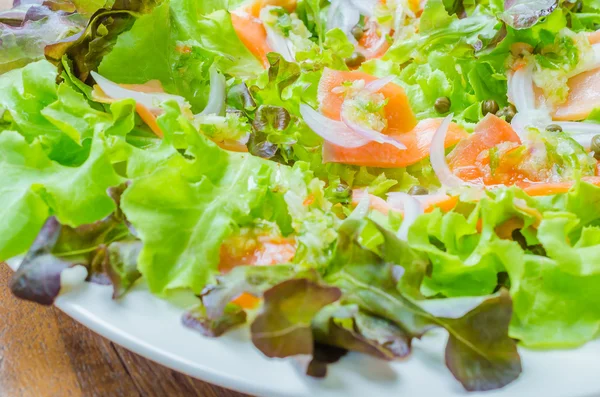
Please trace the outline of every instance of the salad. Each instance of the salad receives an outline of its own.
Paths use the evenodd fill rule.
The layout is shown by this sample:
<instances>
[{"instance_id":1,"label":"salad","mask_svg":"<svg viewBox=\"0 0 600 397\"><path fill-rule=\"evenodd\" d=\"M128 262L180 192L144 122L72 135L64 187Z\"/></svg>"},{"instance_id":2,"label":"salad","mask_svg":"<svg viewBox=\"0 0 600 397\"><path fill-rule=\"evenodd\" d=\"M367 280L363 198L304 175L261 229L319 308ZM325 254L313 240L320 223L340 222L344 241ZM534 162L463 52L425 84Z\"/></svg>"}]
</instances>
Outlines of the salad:
<instances>
[{"instance_id":1,"label":"salad","mask_svg":"<svg viewBox=\"0 0 600 397\"><path fill-rule=\"evenodd\" d=\"M23 255L10 287L16 296L49 306L65 284L79 280L112 285L114 299L121 299L137 281L162 298L182 290L198 295L197 304L183 315L182 323L210 338L247 324L255 347L268 357L295 357L306 374L319 377L348 350L394 361L411 355L411 341L437 329L449 333L444 358L450 374L470 392L502 388L517 379L522 371L517 346L552 350L580 346L598 337L600 321L600 2L596 0L108 0L20 1L0 16L0 261Z\"/></svg>"}]
</instances>

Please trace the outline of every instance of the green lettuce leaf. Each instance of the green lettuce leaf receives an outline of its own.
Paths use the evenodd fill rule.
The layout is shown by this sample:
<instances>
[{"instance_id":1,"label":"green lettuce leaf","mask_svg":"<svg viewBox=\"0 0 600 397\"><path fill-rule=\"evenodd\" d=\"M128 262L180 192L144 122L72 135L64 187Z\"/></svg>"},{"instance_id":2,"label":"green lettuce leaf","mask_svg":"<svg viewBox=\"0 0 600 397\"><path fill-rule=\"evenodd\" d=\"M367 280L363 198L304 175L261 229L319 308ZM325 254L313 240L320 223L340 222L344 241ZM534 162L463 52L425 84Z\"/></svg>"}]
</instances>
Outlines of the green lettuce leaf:
<instances>
[{"instance_id":1,"label":"green lettuce leaf","mask_svg":"<svg viewBox=\"0 0 600 397\"><path fill-rule=\"evenodd\" d=\"M96 221L110 214L115 208L115 204L106 193L107 188L120 184L122 180L115 172L107 153L107 144L100 138L94 139L89 156L79 167L66 167L48 159L38 142L29 144L17 132L5 131L0 134L0 163L2 186L0 190L0 201L2 205L2 238L0 242L0 257L4 260L21 253L29 247L48 216L54 213L61 223L73 226L78 226Z\"/></svg>"},{"instance_id":2,"label":"green lettuce leaf","mask_svg":"<svg viewBox=\"0 0 600 397\"><path fill-rule=\"evenodd\" d=\"M234 76L245 77L256 75L263 71L262 64L245 46L238 37L233 27L229 12L225 10L219 10L206 14L207 9L199 2L191 0L172 0L170 4L175 24L177 28L182 41L191 40L197 42L202 49L222 58L219 62L223 72Z\"/></svg>"},{"instance_id":3,"label":"green lettuce leaf","mask_svg":"<svg viewBox=\"0 0 600 397\"><path fill-rule=\"evenodd\" d=\"M175 288L190 288L198 294L217 272L220 246L224 238L231 234L239 225L251 224L255 218L277 222L284 235L295 230L299 246L296 260L314 265L326 263L326 248L331 245L332 216L320 209L324 202L317 197L313 206L304 206L303 202L311 191L320 195L321 185L316 185L309 191L310 174L300 165L291 168L246 154L225 151L199 134L185 117L181 116L177 106L173 105L159 120L166 136L177 133L185 137L188 146L184 156L172 151L167 166L157 166L150 174L136 178L124 195L122 206L127 217L135 227L145 245L141 254L139 266L153 292L162 293Z\"/></svg>"},{"instance_id":4,"label":"green lettuce leaf","mask_svg":"<svg viewBox=\"0 0 600 397\"><path fill-rule=\"evenodd\" d=\"M19 131L29 143L37 139L39 145L48 154L49 158L65 165L80 165L88 156L92 139L95 133L102 132L108 135L117 135L124 136L134 127L134 102L130 100L117 102L110 106L110 114L92 108L85 98L67 83L56 85L56 68L47 61L38 61L20 69L12 71L0 76L0 109L6 109L4 120L9 115L6 128Z\"/></svg>"},{"instance_id":5,"label":"green lettuce leaf","mask_svg":"<svg viewBox=\"0 0 600 397\"><path fill-rule=\"evenodd\" d=\"M392 322L405 331L408 337L419 337L433 328L443 327L451 334L446 349L446 364L453 374L468 391L480 391L500 388L516 379L521 371L521 364L515 342L507 336L512 312L512 303L508 292L502 291L496 295L484 297L425 300L415 300L405 293L400 281L404 275L398 269L405 257L400 254L410 252L409 246L400 251L389 249L385 259L361 244L364 222L349 218L342 224L334 259L335 270L325 278L328 283L341 289L343 293L340 303L358 305L361 309ZM421 277L413 277L416 269L412 269L411 281L414 285L412 289L417 289ZM406 244L397 240L396 246Z\"/></svg>"},{"instance_id":6,"label":"green lettuce leaf","mask_svg":"<svg viewBox=\"0 0 600 397\"><path fill-rule=\"evenodd\" d=\"M152 80L159 80L167 92L185 97L192 106L194 111L199 112L204 108L208 99L209 86L208 77L208 67L212 62L205 52L193 42L184 42L178 41L181 35L174 19L169 2L164 2L148 14L140 16L135 22L130 30L119 35L111 52L104 56L98 68L98 72L103 76L118 83L142 84Z\"/></svg>"}]
</instances>

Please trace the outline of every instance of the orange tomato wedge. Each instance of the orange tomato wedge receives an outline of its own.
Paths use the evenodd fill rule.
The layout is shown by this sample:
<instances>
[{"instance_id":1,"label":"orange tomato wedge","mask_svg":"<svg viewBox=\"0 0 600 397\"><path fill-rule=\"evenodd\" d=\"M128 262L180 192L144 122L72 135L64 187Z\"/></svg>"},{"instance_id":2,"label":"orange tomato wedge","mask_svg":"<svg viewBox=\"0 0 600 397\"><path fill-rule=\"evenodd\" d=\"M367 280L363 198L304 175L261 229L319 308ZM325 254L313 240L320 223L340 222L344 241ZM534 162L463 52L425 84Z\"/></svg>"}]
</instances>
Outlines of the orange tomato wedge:
<instances>
[{"instance_id":1,"label":"orange tomato wedge","mask_svg":"<svg viewBox=\"0 0 600 397\"><path fill-rule=\"evenodd\" d=\"M231 12L231 22L238 37L250 52L258 59L262 62L265 68L269 68L269 63L266 55L272 51L267 42L267 34L262 22L257 17L247 12L241 11Z\"/></svg>"},{"instance_id":2,"label":"orange tomato wedge","mask_svg":"<svg viewBox=\"0 0 600 397\"><path fill-rule=\"evenodd\" d=\"M225 243L221 246L220 253L219 272L226 273L238 266L259 265L264 266L290 262L296 254L296 245L294 240L281 237L280 238L268 236L259 236L255 239L246 241L247 246L240 249ZM245 309L251 309L256 307L260 302L260 298L248 293L243 293L231 301Z\"/></svg>"},{"instance_id":3,"label":"orange tomato wedge","mask_svg":"<svg viewBox=\"0 0 600 397\"><path fill-rule=\"evenodd\" d=\"M340 120L340 115L342 104L344 100L344 93L335 93L331 90L340 87L345 83L363 80L367 83L377 80L377 77L358 71L338 71L326 68L321 78L318 89L318 98L320 105L320 111L327 117L336 120ZM384 95L388 102L384 109L387 118L388 130L400 132L407 132L413 129L417 123L416 119L403 88L396 84L390 83L379 91Z\"/></svg>"},{"instance_id":4,"label":"orange tomato wedge","mask_svg":"<svg viewBox=\"0 0 600 397\"><path fill-rule=\"evenodd\" d=\"M390 168L406 167L416 163L428 157L432 139L443 118L421 120L410 132L389 134L406 146L407 150L401 150L391 145L371 142L364 146L356 148L345 148L326 142L323 146L323 161L373 167ZM451 123L445 141L445 147L451 147L463 139L468 137L468 133L457 124Z\"/></svg>"},{"instance_id":5,"label":"orange tomato wedge","mask_svg":"<svg viewBox=\"0 0 600 397\"><path fill-rule=\"evenodd\" d=\"M569 93L566 101L555 109L553 117L555 120L566 121L578 121L587 118L592 111L600 106L600 67L577 75L573 77L568 81ZM600 40L600 34L596 32L598 35Z\"/></svg>"},{"instance_id":6,"label":"orange tomato wedge","mask_svg":"<svg viewBox=\"0 0 600 397\"><path fill-rule=\"evenodd\" d=\"M278 238L273 238L269 236L258 236L255 241L247 242L248 248L240 250L227 244L221 246L220 255L219 272L226 273L238 266L257 265L271 265L283 263L287 263L292 260L296 252L296 245L294 239ZM260 298L248 293L243 293L231 301L245 309L251 309L256 307L260 302Z\"/></svg>"}]
</instances>

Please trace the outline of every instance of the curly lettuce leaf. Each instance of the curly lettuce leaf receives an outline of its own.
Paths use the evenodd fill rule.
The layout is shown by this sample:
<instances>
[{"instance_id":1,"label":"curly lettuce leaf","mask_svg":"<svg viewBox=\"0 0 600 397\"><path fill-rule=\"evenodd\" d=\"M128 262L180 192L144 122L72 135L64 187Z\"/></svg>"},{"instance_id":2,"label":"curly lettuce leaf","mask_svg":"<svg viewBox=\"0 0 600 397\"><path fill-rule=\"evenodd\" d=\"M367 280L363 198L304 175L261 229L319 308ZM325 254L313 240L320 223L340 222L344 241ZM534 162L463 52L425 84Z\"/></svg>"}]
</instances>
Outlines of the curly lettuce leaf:
<instances>
[{"instance_id":1,"label":"curly lettuce leaf","mask_svg":"<svg viewBox=\"0 0 600 397\"><path fill-rule=\"evenodd\" d=\"M67 167L50 160L45 154L38 141L28 144L22 136L15 132L5 131L0 134L0 165L2 185L0 192L1 213L3 219L0 244L0 258L4 260L21 253L29 247L48 216L54 213L61 223L73 226L91 223L104 217L114 211L116 205L106 193L108 187L119 185L123 179L117 175L107 154L107 144L100 138L94 139L89 156L79 167Z\"/></svg>"},{"instance_id":2,"label":"curly lettuce leaf","mask_svg":"<svg viewBox=\"0 0 600 397\"><path fill-rule=\"evenodd\" d=\"M119 35L113 48L102 60L98 67L98 72L103 76L118 83L137 84L143 84L151 80L159 80L167 92L185 97L196 112L202 111L208 100L209 84L208 67L212 61L194 42L183 42L179 41L180 34L168 1L153 9L151 13L140 16L135 22L130 30Z\"/></svg>"},{"instance_id":3,"label":"curly lettuce leaf","mask_svg":"<svg viewBox=\"0 0 600 397\"><path fill-rule=\"evenodd\" d=\"M579 346L595 338L600 326L600 313L597 309L600 296L594 286L599 282L597 252L600 234L597 227L598 213L595 209L600 198L600 188L585 183L581 183L568 193L556 197L543 204L546 210L538 228L536 237L548 256L532 255L528 253L518 255L506 266L511 279L511 291L514 301L514 314L511 326L511 335L519 339L527 346L543 348Z\"/></svg>"},{"instance_id":4,"label":"curly lettuce leaf","mask_svg":"<svg viewBox=\"0 0 600 397\"><path fill-rule=\"evenodd\" d=\"M505 386L517 378L521 371L521 364L515 343L508 335L512 306L510 297L506 291L487 297L440 299L419 301L409 297L398 282L403 276L397 269L405 258L399 254L410 250L408 246L402 251L389 250L385 259L361 244L364 223L350 218L341 227L334 263L338 263L337 269L325 278L328 283L340 288L343 293L340 302L358 305L362 309L387 320L404 330L409 337L419 337L433 328L441 327L447 330L450 336L446 349L446 362L449 369L468 391L490 390ZM411 278L417 289L421 278ZM397 240L396 245L407 244Z\"/></svg>"},{"instance_id":5,"label":"curly lettuce leaf","mask_svg":"<svg viewBox=\"0 0 600 397\"><path fill-rule=\"evenodd\" d=\"M110 113L93 109L83 96L67 83L56 85L56 68L47 61L39 61L0 76L0 109L5 109L4 119L8 121L6 128L19 131L29 143L37 139L38 145L48 153L49 158L65 165L80 165L88 156L92 139L95 133L100 132L110 135L124 136L134 127L134 102L130 100L117 102L110 106Z\"/></svg>"},{"instance_id":6,"label":"curly lettuce leaf","mask_svg":"<svg viewBox=\"0 0 600 397\"><path fill-rule=\"evenodd\" d=\"M139 276L136 267L140 241L117 241L130 236L130 232L121 212L118 210L103 219L92 223L74 227L62 224L53 216L47 219L11 280L11 290L16 297L47 305L52 304L61 290L61 275L63 270L78 265L86 266L88 273L88 278L93 281L99 280L113 285L113 299L121 296ZM118 202L123 187L109 190L112 199Z\"/></svg>"},{"instance_id":7,"label":"curly lettuce leaf","mask_svg":"<svg viewBox=\"0 0 600 397\"><path fill-rule=\"evenodd\" d=\"M198 294L217 272L221 242L238 226L251 223L256 218L276 222L285 233L296 232L299 246L296 260L314 265L327 261L320 257L326 253L332 239L326 238L330 233L332 216L321 209L325 202L316 196L313 206L302 205L309 194L321 192L320 184L309 191L311 177L301 165L291 168L244 153L228 152L201 136L188 120L181 116L177 106L167 107L167 113L159 119L167 137L171 134L181 134L188 144L184 156L176 151L170 153L166 165L156 167L148 174L135 179L124 195L122 202L123 210L138 232L145 245L141 253L139 266L153 292L162 293L175 288L190 288ZM167 184L171 189L164 189Z\"/></svg>"},{"instance_id":8,"label":"curly lettuce leaf","mask_svg":"<svg viewBox=\"0 0 600 397\"><path fill-rule=\"evenodd\" d=\"M197 42L202 49L222 58L219 63L223 72L234 76L245 77L257 75L263 71L262 64L246 47L238 37L233 27L230 14L227 10L220 9L210 13L206 13L207 9L201 2L190 0L171 0L170 5L175 25L179 33L179 40L184 41L189 40Z\"/></svg>"}]
</instances>

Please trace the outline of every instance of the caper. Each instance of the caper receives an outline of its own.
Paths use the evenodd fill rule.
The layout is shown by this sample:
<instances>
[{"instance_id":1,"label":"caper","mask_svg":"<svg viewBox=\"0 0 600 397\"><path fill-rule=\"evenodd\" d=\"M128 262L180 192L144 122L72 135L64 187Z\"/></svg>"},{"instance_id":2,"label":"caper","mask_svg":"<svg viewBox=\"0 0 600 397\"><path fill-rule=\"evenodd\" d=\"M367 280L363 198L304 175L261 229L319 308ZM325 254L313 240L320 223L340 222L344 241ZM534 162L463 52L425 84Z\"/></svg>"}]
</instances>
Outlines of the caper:
<instances>
[{"instance_id":1,"label":"caper","mask_svg":"<svg viewBox=\"0 0 600 397\"><path fill-rule=\"evenodd\" d=\"M516 109L513 104L509 104L509 105L499 110L496 114L499 117L505 117L505 120L510 123L515 115L516 113Z\"/></svg>"},{"instance_id":2,"label":"caper","mask_svg":"<svg viewBox=\"0 0 600 397\"><path fill-rule=\"evenodd\" d=\"M354 52L350 57L345 60L346 65L351 68L360 66L366 59L364 55L359 52Z\"/></svg>"},{"instance_id":3,"label":"caper","mask_svg":"<svg viewBox=\"0 0 600 397\"><path fill-rule=\"evenodd\" d=\"M594 152L594 157L598 160L600 160L600 135L595 135L592 139L591 141L590 150Z\"/></svg>"},{"instance_id":4,"label":"caper","mask_svg":"<svg viewBox=\"0 0 600 397\"><path fill-rule=\"evenodd\" d=\"M418 185L415 185L411 187L408 192L409 195L425 195L429 194L429 193L428 189L422 186Z\"/></svg>"},{"instance_id":5,"label":"caper","mask_svg":"<svg viewBox=\"0 0 600 397\"><path fill-rule=\"evenodd\" d=\"M357 41L360 41L364 34L365 33L363 28L359 25L356 25L352 28L351 33Z\"/></svg>"},{"instance_id":6,"label":"caper","mask_svg":"<svg viewBox=\"0 0 600 397\"><path fill-rule=\"evenodd\" d=\"M556 124L551 124L545 127L546 130L552 132L561 132L563 131L561 126Z\"/></svg>"},{"instance_id":7,"label":"caper","mask_svg":"<svg viewBox=\"0 0 600 397\"><path fill-rule=\"evenodd\" d=\"M345 194L349 192L349 186L343 183L339 183L336 187L335 189L335 193L341 194Z\"/></svg>"},{"instance_id":8,"label":"caper","mask_svg":"<svg viewBox=\"0 0 600 397\"><path fill-rule=\"evenodd\" d=\"M438 97L435 102L434 107L436 111L437 112L441 114L446 113L450 110L451 104L451 100L447 97Z\"/></svg>"},{"instance_id":9,"label":"caper","mask_svg":"<svg viewBox=\"0 0 600 397\"><path fill-rule=\"evenodd\" d=\"M483 102L482 107L482 112L484 116L490 113L496 114L499 110L499 106L495 100L487 100Z\"/></svg>"}]
</instances>

